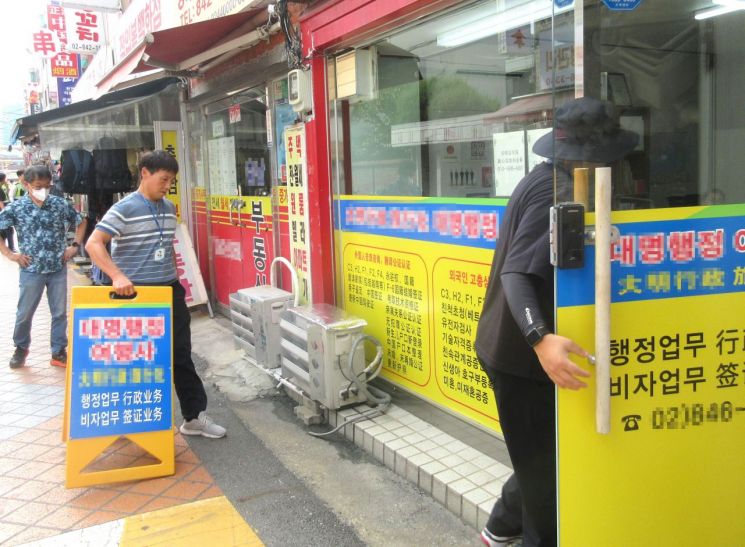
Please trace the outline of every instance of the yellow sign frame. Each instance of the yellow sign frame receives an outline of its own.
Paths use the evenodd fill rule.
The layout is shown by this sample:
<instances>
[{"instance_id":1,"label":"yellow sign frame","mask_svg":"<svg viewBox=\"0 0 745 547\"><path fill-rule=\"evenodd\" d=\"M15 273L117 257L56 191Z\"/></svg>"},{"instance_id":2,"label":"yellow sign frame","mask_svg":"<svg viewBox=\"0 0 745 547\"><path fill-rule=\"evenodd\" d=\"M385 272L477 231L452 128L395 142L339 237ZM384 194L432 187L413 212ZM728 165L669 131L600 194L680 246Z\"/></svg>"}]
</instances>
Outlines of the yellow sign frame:
<instances>
[{"instance_id":1,"label":"yellow sign frame","mask_svg":"<svg viewBox=\"0 0 745 547\"><path fill-rule=\"evenodd\" d=\"M70 439L72 371L74 364L71 356L66 372L66 382L63 430L63 439L67 445L65 480L66 487L71 488L173 475L175 471L175 444L173 422L173 403L171 407L170 427L166 430L120 435L113 435L83 439ZM84 468L92 462L120 438L124 438L138 445L160 461L160 463L90 472L83 472ZM111 308L111 287L73 287L71 291L71 319L69 324L70 356L74 355L72 344L74 344L72 311L77 308ZM136 297L129 300L117 300L130 305L167 304L172 323L172 287L136 287ZM171 341L171 355L169 363L173 379L173 345Z\"/></svg>"}]
</instances>

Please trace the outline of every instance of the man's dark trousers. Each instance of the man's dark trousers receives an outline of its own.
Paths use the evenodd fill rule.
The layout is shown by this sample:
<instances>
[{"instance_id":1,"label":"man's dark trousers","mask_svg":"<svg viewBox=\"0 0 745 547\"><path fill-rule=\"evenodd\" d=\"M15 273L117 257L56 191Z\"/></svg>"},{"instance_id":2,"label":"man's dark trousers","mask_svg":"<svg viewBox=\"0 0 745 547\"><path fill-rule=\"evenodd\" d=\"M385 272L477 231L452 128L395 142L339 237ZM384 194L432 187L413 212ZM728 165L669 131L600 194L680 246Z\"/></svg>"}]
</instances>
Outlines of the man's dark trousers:
<instances>
[{"instance_id":1,"label":"man's dark trousers","mask_svg":"<svg viewBox=\"0 0 745 547\"><path fill-rule=\"evenodd\" d=\"M556 524L555 387L552 383L537 381L484 368L493 385L500 423L515 472L504 485L502 495L492 510L487 526L492 533L508 536L523 532L523 547L551 547L557 544Z\"/></svg>"},{"instance_id":2,"label":"man's dark trousers","mask_svg":"<svg viewBox=\"0 0 745 547\"><path fill-rule=\"evenodd\" d=\"M182 415L186 421L197 418L200 412L206 410L207 404L207 396L201 379L196 372L194 363L191 356L192 346L191 347L190 312L185 301L185 290L178 280L170 285L173 289L173 326L174 384L180 404Z\"/></svg>"}]
</instances>

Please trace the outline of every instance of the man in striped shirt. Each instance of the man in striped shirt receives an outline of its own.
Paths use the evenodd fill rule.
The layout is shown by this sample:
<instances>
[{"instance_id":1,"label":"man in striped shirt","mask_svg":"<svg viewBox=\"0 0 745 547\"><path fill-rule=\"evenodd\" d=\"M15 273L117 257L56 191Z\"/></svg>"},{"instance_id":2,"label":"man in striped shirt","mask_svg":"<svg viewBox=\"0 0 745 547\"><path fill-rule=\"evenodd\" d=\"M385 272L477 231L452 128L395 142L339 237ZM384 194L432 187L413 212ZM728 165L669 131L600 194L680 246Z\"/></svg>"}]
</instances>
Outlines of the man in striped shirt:
<instances>
[{"instance_id":1,"label":"man in striped shirt","mask_svg":"<svg viewBox=\"0 0 745 547\"><path fill-rule=\"evenodd\" d=\"M159 150L143 155L138 165L140 180L139 189L113 205L96 226L86 245L86 250L95 264L110 277L114 291L119 295L128 296L135 294L135 285L171 286L173 290L173 330L174 382L184 421L179 430L184 434L218 438L225 436L226 430L213 422L206 413L207 399L203 384L196 371L191 356L190 314L185 302L185 291L178 279L174 255L173 240L177 222L175 206L165 198L178 173L178 162L165 151ZM111 242L111 256L105 247Z\"/></svg>"}]
</instances>

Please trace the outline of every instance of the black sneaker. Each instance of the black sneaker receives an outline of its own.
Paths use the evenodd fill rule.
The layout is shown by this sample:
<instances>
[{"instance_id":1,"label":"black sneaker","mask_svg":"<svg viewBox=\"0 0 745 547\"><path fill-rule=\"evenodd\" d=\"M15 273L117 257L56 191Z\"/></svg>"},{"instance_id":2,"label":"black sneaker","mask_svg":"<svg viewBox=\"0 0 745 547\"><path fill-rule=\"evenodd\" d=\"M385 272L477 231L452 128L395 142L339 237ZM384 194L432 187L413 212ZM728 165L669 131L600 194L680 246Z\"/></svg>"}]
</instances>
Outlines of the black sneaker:
<instances>
[{"instance_id":1,"label":"black sneaker","mask_svg":"<svg viewBox=\"0 0 745 547\"><path fill-rule=\"evenodd\" d=\"M52 354L50 362L52 366L62 367L63 368L67 366L67 353L65 347L59 351Z\"/></svg>"},{"instance_id":2,"label":"black sneaker","mask_svg":"<svg viewBox=\"0 0 745 547\"><path fill-rule=\"evenodd\" d=\"M17 347L13 355L10 360L9 364L10 368L16 369L24 366L26 358L30 350L18 347Z\"/></svg>"}]
</instances>

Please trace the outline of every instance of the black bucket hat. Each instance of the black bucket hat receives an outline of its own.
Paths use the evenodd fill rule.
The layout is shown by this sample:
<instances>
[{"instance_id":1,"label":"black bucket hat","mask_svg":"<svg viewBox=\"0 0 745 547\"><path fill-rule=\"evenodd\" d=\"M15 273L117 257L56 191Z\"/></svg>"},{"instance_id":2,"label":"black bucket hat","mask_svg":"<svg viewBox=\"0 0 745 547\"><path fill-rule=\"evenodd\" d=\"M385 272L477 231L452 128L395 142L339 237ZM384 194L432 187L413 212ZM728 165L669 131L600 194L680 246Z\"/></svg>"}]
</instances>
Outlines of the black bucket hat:
<instances>
[{"instance_id":1,"label":"black bucket hat","mask_svg":"<svg viewBox=\"0 0 745 547\"><path fill-rule=\"evenodd\" d=\"M569 101L556 108L554 118L554 129L537 140L533 146L533 152L542 157L573 161L584 161L600 163L610 163L622 158L635 148L639 140L637 133L621 129L613 116L613 107L611 103L588 97L584 97Z\"/></svg>"}]
</instances>

